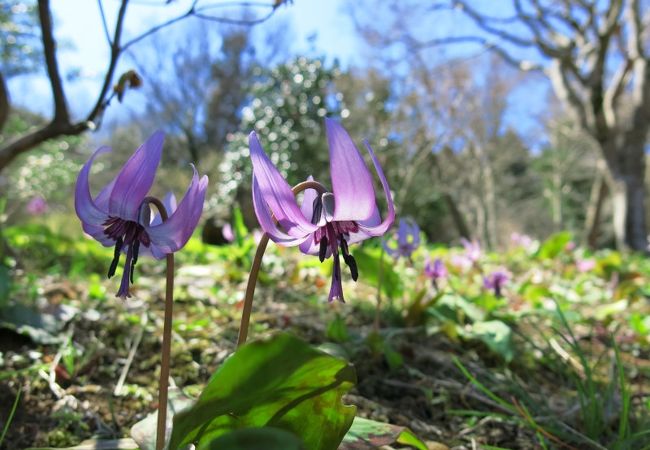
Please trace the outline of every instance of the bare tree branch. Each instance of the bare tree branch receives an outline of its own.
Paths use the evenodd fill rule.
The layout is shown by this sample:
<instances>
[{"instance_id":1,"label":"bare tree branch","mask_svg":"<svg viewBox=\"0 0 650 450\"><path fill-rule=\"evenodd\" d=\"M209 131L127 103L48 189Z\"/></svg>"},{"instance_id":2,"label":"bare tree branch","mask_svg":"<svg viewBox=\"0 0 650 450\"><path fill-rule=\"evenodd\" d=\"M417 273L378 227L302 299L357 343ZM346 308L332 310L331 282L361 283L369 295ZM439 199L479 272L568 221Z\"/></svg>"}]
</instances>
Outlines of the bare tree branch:
<instances>
[{"instance_id":1,"label":"bare tree branch","mask_svg":"<svg viewBox=\"0 0 650 450\"><path fill-rule=\"evenodd\" d=\"M501 57L506 62L516 68L523 71L539 71L543 70L543 66L534 62L516 58L503 48L486 38L479 36L456 36L444 38L438 38L429 40L422 42L415 41L412 37L407 36L402 39L407 42L406 45L412 50L420 50L429 47L453 44L470 43L476 43L482 46L483 50L495 53Z\"/></svg>"},{"instance_id":2,"label":"bare tree branch","mask_svg":"<svg viewBox=\"0 0 650 450\"><path fill-rule=\"evenodd\" d=\"M486 32L518 46L525 47L534 47L536 43L531 40L523 38L487 24L495 19L490 20L490 18L482 14L473 8L464 0L453 0L454 7L461 9L466 15L472 19L477 26Z\"/></svg>"},{"instance_id":3,"label":"bare tree branch","mask_svg":"<svg viewBox=\"0 0 650 450\"><path fill-rule=\"evenodd\" d=\"M576 118L582 127L587 130L592 130L591 123L588 118L588 115L582 100L569 80L563 64L560 60L553 60L550 66L546 72L558 97L565 103L574 114Z\"/></svg>"},{"instance_id":4,"label":"bare tree branch","mask_svg":"<svg viewBox=\"0 0 650 450\"><path fill-rule=\"evenodd\" d=\"M66 135L70 136L80 134L90 129L95 129L100 125L103 114L116 92L111 92L113 79L119 58L126 49L148 36L187 17L195 16L206 20L243 25L251 25L260 23L269 19L279 6L289 0L276 0L272 3L246 1L240 2L233 1L219 4L206 5L198 9L197 5L200 0L195 0L187 12L152 28L122 45L121 40L124 21L129 0L122 0L117 15L117 19L112 39L109 34L102 3L98 0L104 31L111 47L110 60L95 104L85 119L76 123L71 123L66 101L66 97L59 71L49 0L39 0L38 5L45 60L54 101L54 114L51 122L0 147L0 171L19 155L50 139ZM213 8L236 5L266 7L270 8L270 13L253 20L235 20L199 13ZM8 97L3 80L0 75L0 118L2 120L3 101L6 101L8 112ZM0 129L4 121L0 120Z\"/></svg>"},{"instance_id":5,"label":"bare tree branch","mask_svg":"<svg viewBox=\"0 0 650 450\"><path fill-rule=\"evenodd\" d=\"M50 83L54 101L54 113L53 122L57 123L64 124L69 122L69 115L58 66L58 62L56 54L56 43L53 34L52 20L50 10L49 0L38 0L38 7L39 17L41 25L42 37L47 72Z\"/></svg>"},{"instance_id":6,"label":"bare tree branch","mask_svg":"<svg viewBox=\"0 0 650 450\"><path fill-rule=\"evenodd\" d=\"M128 4L128 0L123 0L118 13L117 20L111 46L111 54L108 68L105 75L103 84L94 107L86 118L86 124L94 123L98 118L100 119L109 101L106 96L111 86L114 73L120 56L123 49L119 46L122 33L124 20Z\"/></svg>"},{"instance_id":7,"label":"bare tree branch","mask_svg":"<svg viewBox=\"0 0 650 450\"><path fill-rule=\"evenodd\" d=\"M101 18L103 29L109 46L112 46L112 41L108 27L104 10L102 0L98 0L98 6Z\"/></svg>"},{"instance_id":8,"label":"bare tree branch","mask_svg":"<svg viewBox=\"0 0 650 450\"><path fill-rule=\"evenodd\" d=\"M630 59L626 59L626 61L620 64L617 70L613 76L609 86L605 91L603 102L603 111L608 127L612 128L617 125L617 119L616 112L620 98L624 91L625 87L629 82L631 72L633 65L633 61Z\"/></svg>"},{"instance_id":9,"label":"bare tree branch","mask_svg":"<svg viewBox=\"0 0 650 450\"><path fill-rule=\"evenodd\" d=\"M155 26L127 42L123 45L122 50L125 50L134 44L164 28L192 16L200 19L227 24L238 25L247 25L249 26L259 24L268 20L275 12L278 6L285 2L283 1L271 3L257 2L238 2L236 1L198 6L199 0L194 0L192 4L186 12L167 21ZM239 20L220 16L213 16L205 13L205 11L218 8L233 7L233 6L252 7L262 7L271 9L267 14L258 18L250 20L243 19Z\"/></svg>"},{"instance_id":10,"label":"bare tree branch","mask_svg":"<svg viewBox=\"0 0 650 450\"><path fill-rule=\"evenodd\" d=\"M6 86L5 79L0 71L0 132L1 132L6 122L9 115L10 106L9 97L8 91Z\"/></svg>"}]
</instances>

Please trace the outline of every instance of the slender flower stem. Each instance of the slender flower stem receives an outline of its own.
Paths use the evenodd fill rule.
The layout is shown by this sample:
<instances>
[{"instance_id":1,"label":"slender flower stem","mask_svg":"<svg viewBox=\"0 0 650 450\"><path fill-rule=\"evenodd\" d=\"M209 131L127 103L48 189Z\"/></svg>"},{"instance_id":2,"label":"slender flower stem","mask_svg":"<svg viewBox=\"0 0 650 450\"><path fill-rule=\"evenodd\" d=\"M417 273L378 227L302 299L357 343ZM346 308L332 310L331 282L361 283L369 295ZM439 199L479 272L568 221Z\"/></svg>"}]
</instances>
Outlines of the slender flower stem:
<instances>
[{"instance_id":1,"label":"slender flower stem","mask_svg":"<svg viewBox=\"0 0 650 450\"><path fill-rule=\"evenodd\" d=\"M264 233L258 245L249 275L245 295L241 319L237 344L238 348L246 342L247 338L253 302L254 293L264 253L266 249L269 239L268 233ZM323 185L315 181L310 180L299 183L292 188L293 195L296 195L306 189L312 188L322 194L327 192Z\"/></svg>"},{"instance_id":2,"label":"slender flower stem","mask_svg":"<svg viewBox=\"0 0 650 450\"><path fill-rule=\"evenodd\" d=\"M165 443L168 394L170 367L171 339L173 308L174 264L174 254L170 253L166 255L166 281L165 304L162 348L160 377L159 382L158 413L157 422L156 445L156 450L163 450ZM148 197L144 199L143 204L153 204L158 210L163 222L168 219L168 214L162 202L156 198L152 197Z\"/></svg>"},{"instance_id":3,"label":"slender flower stem","mask_svg":"<svg viewBox=\"0 0 650 450\"><path fill-rule=\"evenodd\" d=\"M385 250L382 244L381 249L377 279L377 301L375 314L374 325L374 329L375 333L379 333L380 323L380 315L382 298L381 295L381 287L383 276L383 268L384 254Z\"/></svg>"}]
</instances>

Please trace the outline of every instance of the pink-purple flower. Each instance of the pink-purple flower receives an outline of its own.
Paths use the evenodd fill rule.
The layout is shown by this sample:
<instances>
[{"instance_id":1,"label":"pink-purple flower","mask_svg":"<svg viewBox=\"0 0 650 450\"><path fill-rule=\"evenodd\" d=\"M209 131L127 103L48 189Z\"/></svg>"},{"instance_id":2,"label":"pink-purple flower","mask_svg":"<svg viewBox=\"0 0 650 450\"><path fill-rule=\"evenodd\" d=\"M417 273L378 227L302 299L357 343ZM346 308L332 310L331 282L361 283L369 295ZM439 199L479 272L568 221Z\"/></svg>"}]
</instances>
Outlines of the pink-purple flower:
<instances>
[{"instance_id":1,"label":"pink-purple flower","mask_svg":"<svg viewBox=\"0 0 650 450\"><path fill-rule=\"evenodd\" d=\"M331 119L325 119L330 156L331 191L322 193L310 188L305 190L301 207L297 204L291 188L264 152L256 134L252 132L249 137L250 150L253 167L253 203L258 220L262 228L274 242L284 246L299 246L302 253L318 255L321 262L332 255L334 264L329 301L336 299L344 301L342 289L340 255L349 268L354 281L359 277L356 261L349 251L348 245L375 236L383 235L391 226L395 217L393 201L386 178L369 144L364 142L382 184L388 207L388 214L382 222L376 203L372 177L354 143L344 128L337 122Z\"/></svg>"},{"instance_id":2,"label":"pink-purple flower","mask_svg":"<svg viewBox=\"0 0 650 450\"><path fill-rule=\"evenodd\" d=\"M465 250L465 256L473 263L477 262L480 258L482 254L481 247L479 241L474 239L470 241L464 238L461 238L461 243Z\"/></svg>"},{"instance_id":3,"label":"pink-purple flower","mask_svg":"<svg viewBox=\"0 0 650 450\"><path fill-rule=\"evenodd\" d=\"M596 261L593 259L589 258L587 259L578 259L576 262L576 267L579 272L584 273L588 272L592 270L596 267Z\"/></svg>"},{"instance_id":4,"label":"pink-purple flower","mask_svg":"<svg viewBox=\"0 0 650 450\"><path fill-rule=\"evenodd\" d=\"M436 258L433 262L427 257L425 264L424 270L424 274L427 278L431 279L434 287L438 290L438 282L439 280L447 278L448 274L448 271L444 263L440 258Z\"/></svg>"},{"instance_id":5,"label":"pink-purple flower","mask_svg":"<svg viewBox=\"0 0 650 450\"><path fill-rule=\"evenodd\" d=\"M387 253L391 256L395 258L403 257L408 259L418 247L420 243L420 230L416 222L411 218L400 218L398 229L395 235L396 245L392 246L392 242L384 241L383 246Z\"/></svg>"},{"instance_id":6,"label":"pink-purple flower","mask_svg":"<svg viewBox=\"0 0 650 450\"><path fill-rule=\"evenodd\" d=\"M484 287L487 289L491 289L496 297L501 297L503 288L508 282L510 278L510 274L504 270L496 270L487 275L484 279Z\"/></svg>"},{"instance_id":7,"label":"pink-purple flower","mask_svg":"<svg viewBox=\"0 0 650 450\"><path fill-rule=\"evenodd\" d=\"M109 278L114 275L122 252L127 254L120 286L117 296L125 298L130 296L129 287L133 280L134 267L143 246L155 259L162 259L167 254L175 252L185 245L196 227L202 211L208 180L206 175L199 179L195 167L191 182L183 198L176 209L175 199L172 194L166 197L164 204L171 209L169 218L164 222L158 217L151 218L151 210L149 204L145 199L153 183L160 160L165 135L159 131L153 134L131 157L124 165L114 179L101 189L97 196L93 198L90 191L89 176L93 162L99 155L110 151L110 147L100 147L82 168L77 179L75 194L75 209L85 232L105 246L115 247L114 258L107 273Z\"/></svg>"},{"instance_id":8,"label":"pink-purple flower","mask_svg":"<svg viewBox=\"0 0 650 450\"><path fill-rule=\"evenodd\" d=\"M47 212L49 208L47 201L41 196L36 196L32 198L27 204L25 210L31 215L41 215Z\"/></svg>"}]
</instances>

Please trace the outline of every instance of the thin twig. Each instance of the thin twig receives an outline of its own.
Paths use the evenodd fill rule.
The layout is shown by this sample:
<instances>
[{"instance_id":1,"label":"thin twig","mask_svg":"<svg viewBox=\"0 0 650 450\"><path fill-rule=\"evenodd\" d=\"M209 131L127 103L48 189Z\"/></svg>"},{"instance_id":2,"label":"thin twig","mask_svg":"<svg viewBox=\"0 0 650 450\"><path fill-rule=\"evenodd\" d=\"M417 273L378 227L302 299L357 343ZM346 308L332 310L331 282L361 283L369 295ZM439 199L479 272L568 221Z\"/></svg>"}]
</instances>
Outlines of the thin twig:
<instances>
[{"instance_id":1,"label":"thin twig","mask_svg":"<svg viewBox=\"0 0 650 450\"><path fill-rule=\"evenodd\" d=\"M139 329L129 351L129 353L117 383L114 389L113 395L118 396L122 395L122 389L127 376L142 338L147 321L147 314L143 312L141 321L142 325Z\"/></svg>"},{"instance_id":2,"label":"thin twig","mask_svg":"<svg viewBox=\"0 0 650 450\"><path fill-rule=\"evenodd\" d=\"M112 41L108 27L106 18L102 2L102 0L98 0L98 7L99 9L102 22L103 29L109 46L112 46Z\"/></svg>"},{"instance_id":3,"label":"thin twig","mask_svg":"<svg viewBox=\"0 0 650 450\"><path fill-rule=\"evenodd\" d=\"M237 344L237 349L246 342L252 309L254 293L264 253L269 240L269 233L264 233L258 245L254 259L250 271L245 294L244 303L240 325ZM306 189L312 188L322 193L327 191L319 182L309 180L298 184L292 188L293 194L296 195Z\"/></svg>"}]
</instances>

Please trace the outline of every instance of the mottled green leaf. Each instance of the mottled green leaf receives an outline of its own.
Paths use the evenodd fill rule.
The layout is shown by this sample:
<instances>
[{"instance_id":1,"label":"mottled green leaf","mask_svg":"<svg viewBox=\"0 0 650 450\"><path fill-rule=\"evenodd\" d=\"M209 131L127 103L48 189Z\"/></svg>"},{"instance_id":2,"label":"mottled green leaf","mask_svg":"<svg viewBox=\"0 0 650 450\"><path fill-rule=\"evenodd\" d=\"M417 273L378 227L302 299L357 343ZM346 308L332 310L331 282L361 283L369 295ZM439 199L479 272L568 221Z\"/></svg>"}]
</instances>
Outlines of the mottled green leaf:
<instances>
[{"instance_id":1,"label":"mottled green leaf","mask_svg":"<svg viewBox=\"0 0 650 450\"><path fill-rule=\"evenodd\" d=\"M484 343L494 352L502 357L506 362L510 362L514 357L514 352L512 340L512 331L510 327L502 321L495 320L479 322L474 324L469 332L471 336L480 340Z\"/></svg>"},{"instance_id":2,"label":"mottled green leaf","mask_svg":"<svg viewBox=\"0 0 650 450\"><path fill-rule=\"evenodd\" d=\"M225 362L212 377L194 406L176 415L169 448L174 450L194 442L199 450L209 448L208 444L218 437L233 430L250 427L276 427L295 433L310 450L335 450L352 423L356 407L343 405L340 398L357 382L353 367L345 361L327 354L290 335L280 334L267 340L252 342L242 347Z\"/></svg>"},{"instance_id":3,"label":"mottled green leaf","mask_svg":"<svg viewBox=\"0 0 650 450\"><path fill-rule=\"evenodd\" d=\"M408 445L418 450L427 450L427 445L411 432L408 428L379 422L367 419L356 417L350 429L344 438L339 450L372 450L377 449L383 446L398 444Z\"/></svg>"},{"instance_id":4,"label":"mottled green leaf","mask_svg":"<svg viewBox=\"0 0 650 450\"><path fill-rule=\"evenodd\" d=\"M277 428L266 427L262 428L248 428L237 430L219 437L207 444L205 448L211 450L258 450L262 449L267 450L306 450L300 439L291 433Z\"/></svg>"}]
</instances>

